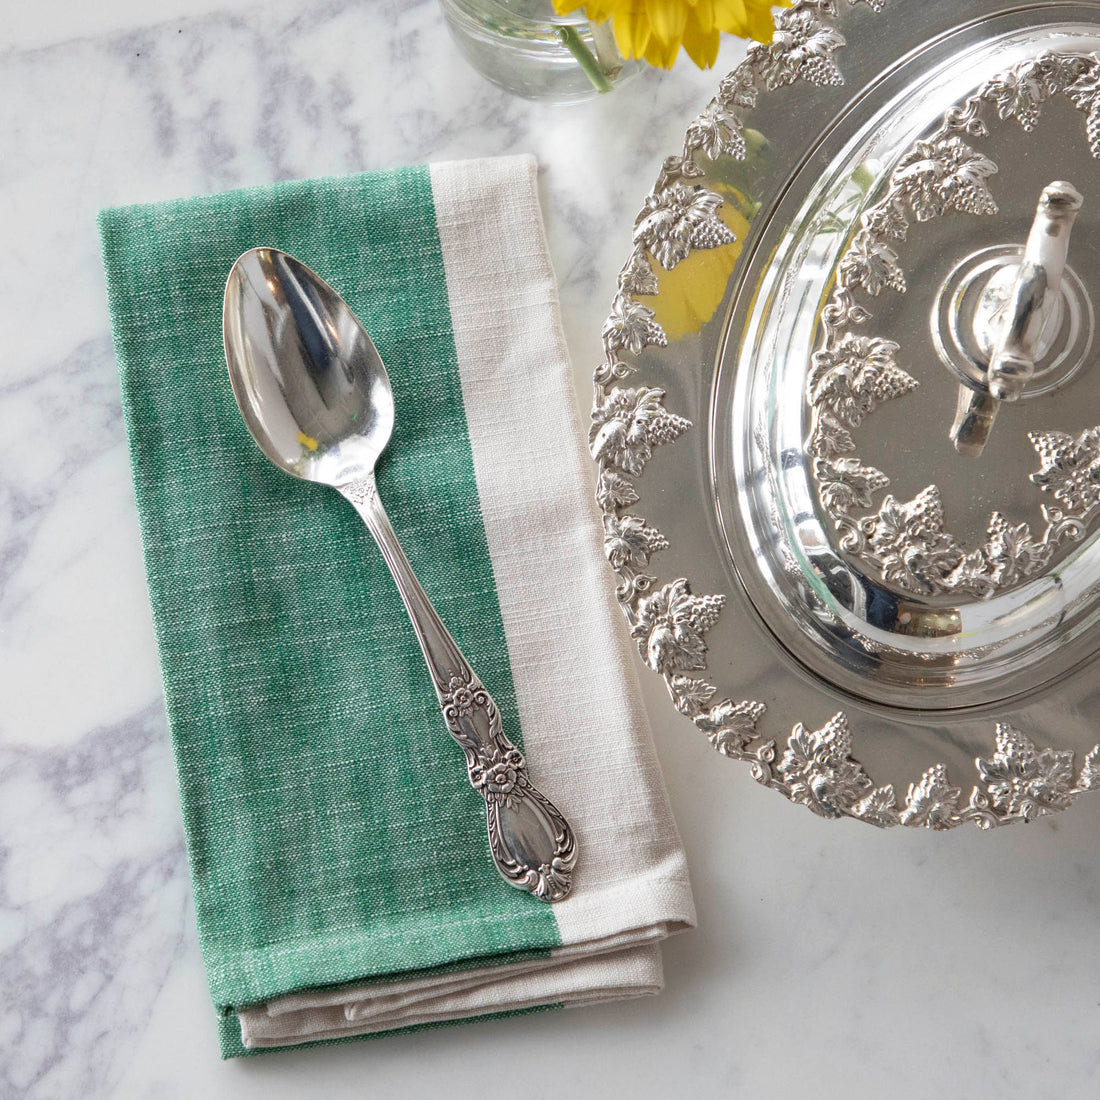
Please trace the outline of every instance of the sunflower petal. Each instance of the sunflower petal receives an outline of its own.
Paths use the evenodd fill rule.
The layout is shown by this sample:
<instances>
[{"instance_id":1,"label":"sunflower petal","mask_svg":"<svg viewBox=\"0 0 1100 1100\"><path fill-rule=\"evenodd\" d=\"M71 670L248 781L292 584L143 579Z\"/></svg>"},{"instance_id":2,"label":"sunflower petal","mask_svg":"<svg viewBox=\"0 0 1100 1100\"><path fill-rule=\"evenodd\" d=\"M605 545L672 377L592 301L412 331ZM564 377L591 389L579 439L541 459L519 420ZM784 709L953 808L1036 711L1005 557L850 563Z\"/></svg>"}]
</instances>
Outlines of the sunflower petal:
<instances>
[{"instance_id":1,"label":"sunflower petal","mask_svg":"<svg viewBox=\"0 0 1100 1100\"><path fill-rule=\"evenodd\" d=\"M620 0L589 0L584 6L586 15L591 21L599 23L605 22L613 17L617 9L622 6Z\"/></svg>"},{"instance_id":2,"label":"sunflower petal","mask_svg":"<svg viewBox=\"0 0 1100 1100\"><path fill-rule=\"evenodd\" d=\"M586 15L591 19L596 17L589 9L599 6L591 3L586 3L586 0L553 0L553 6L557 14L562 16L570 14L579 8L586 7Z\"/></svg>"},{"instance_id":3,"label":"sunflower petal","mask_svg":"<svg viewBox=\"0 0 1100 1100\"><path fill-rule=\"evenodd\" d=\"M625 4L613 15L612 28L618 49L625 58L641 58L645 56L645 52L651 38L649 23L646 17L644 5Z\"/></svg>"},{"instance_id":4,"label":"sunflower petal","mask_svg":"<svg viewBox=\"0 0 1100 1100\"><path fill-rule=\"evenodd\" d=\"M644 54L645 60L651 65L665 69L671 69L680 50L680 41L678 37L672 42L663 41L655 35L651 35Z\"/></svg>"},{"instance_id":5,"label":"sunflower petal","mask_svg":"<svg viewBox=\"0 0 1100 1100\"><path fill-rule=\"evenodd\" d=\"M695 21L699 29L704 32L708 32L714 29L715 23L714 0L694 0L693 11Z\"/></svg>"},{"instance_id":6,"label":"sunflower petal","mask_svg":"<svg viewBox=\"0 0 1100 1100\"><path fill-rule=\"evenodd\" d=\"M739 36L744 37L748 28L744 0L714 0L714 17L715 23L721 31Z\"/></svg>"},{"instance_id":7,"label":"sunflower petal","mask_svg":"<svg viewBox=\"0 0 1100 1100\"><path fill-rule=\"evenodd\" d=\"M704 27L694 20L690 20L683 36L683 47L690 58L699 69L706 69L714 65L719 51L720 37L718 30L712 26Z\"/></svg>"},{"instance_id":8,"label":"sunflower petal","mask_svg":"<svg viewBox=\"0 0 1100 1100\"><path fill-rule=\"evenodd\" d=\"M746 0L748 33L751 38L762 43L770 43L774 35L774 21L771 11L771 0ZM779 4L785 8L789 4Z\"/></svg>"},{"instance_id":9,"label":"sunflower petal","mask_svg":"<svg viewBox=\"0 0 1100 1100\"><path fill-rule=\"evenodd\" d=\"M646 0L645 8L652 34L664 43L678 47L688 20L688 9L683 0Z\"/></svg>"}]
</instances>

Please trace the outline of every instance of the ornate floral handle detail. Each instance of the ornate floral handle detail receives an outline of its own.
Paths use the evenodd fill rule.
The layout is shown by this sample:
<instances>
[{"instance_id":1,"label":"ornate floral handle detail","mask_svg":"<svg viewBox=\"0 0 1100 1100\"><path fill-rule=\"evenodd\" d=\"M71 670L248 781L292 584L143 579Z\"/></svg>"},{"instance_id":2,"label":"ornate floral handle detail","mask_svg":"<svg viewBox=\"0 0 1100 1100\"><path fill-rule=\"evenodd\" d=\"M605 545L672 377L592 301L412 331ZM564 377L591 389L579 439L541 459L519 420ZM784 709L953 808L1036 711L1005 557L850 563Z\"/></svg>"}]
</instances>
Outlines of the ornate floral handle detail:
<instances>
[{"instance_id":1,"label":"ornate floral handle detail","mask_svg":"<svg viewBox=\"0 0 1100 1100\"><path fill-rule=\"evenodd\" d=\"M456 644L417 579L399 543L381 503L372 476L340 487L340 491L355 507L376 540L397 585L418 638L438 696L447 728L465 753L470 782L485 800L490 849L496 866L506 881L552 903L569 894L577 855L576 842L570 826L552 802L530 783L523 754L504 735L497 707Z\"/></svg>"},{"instance_id":2,"label":"ornate floral handle detail","mask_svg":"<svg viewBox=\"0 0 1100 1100\"><path fill-rule=\"evenodd\" d=\"M572 873L576 860L576 845L572 830L560 812L528 779L525 758L503 733L498 710L492 698L467 664L464 675L455 675L443 690L436 684L446 725L465 753L470 783L485 799L490 848L498 869L509 882L551 902L564 898L570 892Z\"/></svg>"}]
</instances>

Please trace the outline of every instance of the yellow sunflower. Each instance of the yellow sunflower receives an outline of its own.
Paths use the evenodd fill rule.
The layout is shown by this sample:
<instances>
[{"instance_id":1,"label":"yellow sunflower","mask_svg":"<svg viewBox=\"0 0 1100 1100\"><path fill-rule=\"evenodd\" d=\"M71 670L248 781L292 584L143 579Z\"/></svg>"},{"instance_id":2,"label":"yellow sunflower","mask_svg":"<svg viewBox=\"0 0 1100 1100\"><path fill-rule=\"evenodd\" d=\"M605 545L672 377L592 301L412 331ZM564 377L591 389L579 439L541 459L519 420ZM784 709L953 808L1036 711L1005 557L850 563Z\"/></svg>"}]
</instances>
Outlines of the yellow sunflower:
<instances>
[{"instance_id":1,"label":"yellow sunflower","mask_svg":"<svg viewBox=\"0 0 1100 1100\"><path fill-rule=\"evenodd\" d=\"M624 57L642 58L652 65L667 69L671 68L682 46L694 63L702 69L713 65L717 57L721 32L765 42L771 41L774 29L771 7L789 5L781 0L553 0L556 11L563 16L583 7L589 20L600 24L610 19L617 46Z\"/></svg>"}]
</instances>

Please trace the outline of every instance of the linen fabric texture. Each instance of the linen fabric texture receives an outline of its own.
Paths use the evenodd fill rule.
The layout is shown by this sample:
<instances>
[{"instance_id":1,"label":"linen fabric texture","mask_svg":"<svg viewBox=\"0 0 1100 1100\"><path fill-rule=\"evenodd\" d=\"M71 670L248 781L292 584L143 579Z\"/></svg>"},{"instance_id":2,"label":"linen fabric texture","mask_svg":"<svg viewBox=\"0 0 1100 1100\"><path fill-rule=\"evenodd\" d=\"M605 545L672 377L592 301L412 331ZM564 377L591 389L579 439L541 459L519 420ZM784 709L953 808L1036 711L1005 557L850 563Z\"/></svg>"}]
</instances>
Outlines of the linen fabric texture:
<instances>
[{"instance_id":1,"label":"linen fabric texture","mask_svg":"<svg viewBox=\"0 0 1100 1100\"><path fill-rule=\"evenodd\" d=\"M225 1057L466 1019L654 993L662 986L659 940L695 921L684 857L638 697L632 658L603 558L531 157L510 157L281 184L102 212L100 230L147 572L175 755L202 951ZM469 787L461 751L448 735L410 623L380 555L354 510L333 489L292 479L269 463L248 435L229 386L221 342L221 303L226 276L238 254L260 245L282 248L316 270L344 296L371 334L392 378L397 416L394 436L376 471L380 495L419 579L501 711L505 731L527 754L531 777L575 827L579 856L572 895L552 906L506 884L490 861L482 798Z\"/></svg>"}]
</instances>

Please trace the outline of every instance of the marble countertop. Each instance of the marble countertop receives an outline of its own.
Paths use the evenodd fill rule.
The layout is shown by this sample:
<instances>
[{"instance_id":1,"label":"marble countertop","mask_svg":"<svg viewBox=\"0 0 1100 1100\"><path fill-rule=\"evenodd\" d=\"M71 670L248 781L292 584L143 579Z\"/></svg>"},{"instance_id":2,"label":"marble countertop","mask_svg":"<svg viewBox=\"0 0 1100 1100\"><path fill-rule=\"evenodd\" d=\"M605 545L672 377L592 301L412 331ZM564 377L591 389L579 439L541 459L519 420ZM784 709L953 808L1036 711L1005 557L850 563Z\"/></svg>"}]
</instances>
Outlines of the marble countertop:
<instances>
[{"instance_id":1,"label":"marble countertop","mask_svg":"<svg viewBox=\"0 0 1100 1100\"><path fill-rule=\"evenodd\" d=\"M527 151L536 154L581 405L587 410L602 321L636 210L663 157L741 51L731 42L710 74L681 63L670 75L647 71L629 90L568 111L506 97L469 70L452 47L434 0L281 0L258 9L248 0L105 0L101 5L44 0L7 12L0 58L0 332L0 746L0 1097L236 1098L505 1095L595 1097L935 1095L1093 1097L1100 1077L1099 800L1085 800L1068 815L986 835L966 829L945 835L824 822L754 784L745 769L721 760L670 706L655 676L643 687L694 878L700 927L666 945L667 989L659 998L226 1063L218 1061L214 1020L197 947L177 798L144 581L95 226L98 208L294 177L358 171L420 161Z\"/></svg>"}]
</instances>

